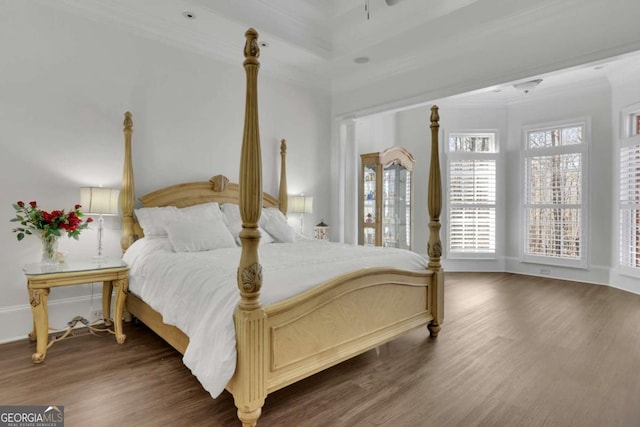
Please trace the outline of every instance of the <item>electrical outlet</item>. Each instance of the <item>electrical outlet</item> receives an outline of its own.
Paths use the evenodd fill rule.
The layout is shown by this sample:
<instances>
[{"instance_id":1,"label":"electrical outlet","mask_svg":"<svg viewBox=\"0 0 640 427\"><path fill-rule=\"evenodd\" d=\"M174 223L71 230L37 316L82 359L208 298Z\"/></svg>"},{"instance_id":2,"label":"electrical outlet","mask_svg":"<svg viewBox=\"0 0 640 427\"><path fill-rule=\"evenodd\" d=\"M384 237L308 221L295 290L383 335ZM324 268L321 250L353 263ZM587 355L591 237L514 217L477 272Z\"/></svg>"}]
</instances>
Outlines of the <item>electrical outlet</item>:
<instances>
[{"instance_id":1,"label":"electrical outlet","mask_svg":"<svg viewBox=\"0 0 640 427\"><path fill-rule=\"evenodd\" d=\"M540 274L547 275L551 274L550 273L550 269L546 268L541 268L540 270Z\"/></svg>"},{"instance_id":2,"label":"electrical outlet","mask_svg":"<svg viewBox=\"0 0 640 427\"><path fill-rule=\"evenodd\" d=\"M98 319L102 319L102 310L93 310L91 313L92 320Z\"/></svg>"}]
</instances>

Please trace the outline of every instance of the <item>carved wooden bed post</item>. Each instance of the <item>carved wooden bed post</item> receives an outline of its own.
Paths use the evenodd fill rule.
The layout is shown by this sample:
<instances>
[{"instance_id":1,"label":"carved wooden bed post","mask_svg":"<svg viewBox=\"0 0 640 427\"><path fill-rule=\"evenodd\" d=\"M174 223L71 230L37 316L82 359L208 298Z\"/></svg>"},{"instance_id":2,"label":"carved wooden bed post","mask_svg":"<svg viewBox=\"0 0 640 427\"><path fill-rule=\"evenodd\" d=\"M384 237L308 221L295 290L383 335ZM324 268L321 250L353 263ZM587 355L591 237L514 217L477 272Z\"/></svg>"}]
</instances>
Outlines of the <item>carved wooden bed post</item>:
<instances>
[{"instance_id":1,"label":"carved wooden bed post","mask_svg":"<svg viewBox=\"0 0 640 427\"><path fill-rule=\"evenodd\" d=\"M240 300L234 315L237 345L237 363L236 372L233 382L233 394L239 417L244 427L255 426L260 414L266 395L266 315L259 299L262 282L262 268L259 260L258 249L260 238L258 227L263 202L262 195L262 176L257 97L257 75L260 65L258 59L260 53L257 41L258 33L251 27L245 34L246 42L244 53L246 59L243 64L246 72L247 84L245 119L239 178L239 203L243 229L240 234L242 250L237 276L240 293Z\"/></svg>"},{"instance_id":2,"label":"carved wooden bed post","mask_svg":"<svg viewBox=\"0 0 640 427\"><path fill-rule=\"evenodd\" d=\"M131 144L133 129L132 114L126 111L124 122L125 147L124 154L124 163L122 180L119 203L122 213L122 222L121 245L123 253L131 246L135 239L133 215L134 205L134 181L131 150Z\"/></svg>"},{"instance_id":3,"label":"carved wooden bed post","mask_svg":"<svg viewBox=\"0 0 640 427\"><path fill-rule=\"evenodd\" d=\"M439 145L438 143L439 123L438 107L434 105L431 109L431 155L429 181L428 208L430 216L429 230L430 230L427 248L429 259L428 268L434 272L434 278L431 291L434 310L433 314L434 318L428 326L431 336L437 336L440 330L444 315L444 271L442 270L440 260L442 252L442 245L440 235L440 218L442 201L441 188L441 176L439 158Z\"/></svg>"},{"instance_id":4,"label":"carved wooden bed post","mask_svg":"<svg viewBox=\"0 0 640 427\"><path fill-rule=\"evenodd\" d=\"M281 169L279 189L279 209L286 217L288 208L288 194L286 172L286 157L287 149L286 140L282 138L280 147L281 161Z\"/></svg>"}]
</instances>

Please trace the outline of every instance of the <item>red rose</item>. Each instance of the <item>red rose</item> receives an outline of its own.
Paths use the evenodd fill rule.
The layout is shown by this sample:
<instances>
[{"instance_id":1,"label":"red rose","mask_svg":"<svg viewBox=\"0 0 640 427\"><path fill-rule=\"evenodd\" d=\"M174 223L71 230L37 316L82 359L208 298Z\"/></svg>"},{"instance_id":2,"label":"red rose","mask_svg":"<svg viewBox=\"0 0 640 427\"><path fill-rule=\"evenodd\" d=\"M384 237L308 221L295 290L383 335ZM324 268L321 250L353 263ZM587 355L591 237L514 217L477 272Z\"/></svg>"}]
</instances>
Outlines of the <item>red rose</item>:
<instances>
[{"instance_id":1,"label":"red rose","mask_svg":"<svg viewBox=\"0 0 640 427\"><path fill-rule=\"evenodd\" d=\"M75 212L71 212L68 216L67 220L65 224L63 224L63 227L68 230L74 230L80 225L81 221L77 215L76 216Z\"/></svg>"},{"instance_id":2,"label":"red rose","mask_svg":"<svg viewBox=\"0 0 640 427\"><path fill-rule=\"evenodd\" d=\"M37 202L36 201L32 201L28 203L30 204L30 206L34 208L37 206Z\"/></svg>"},{"instance_id":3,"label":"red rose","mask_svg":"<svg viewBox=\"0 0 640 427\"><path fill-rule=\"evenodd\" d=\"M93 218L89 217L86 219L87 224L88 223L93 222Z\"/></svg>"},{"instance_id":4,"label":"red rose","mask_svg":"<svg viewBox=\"0 0 640 427\"><path fill-rule=\"evenodd\" d=\"M80 209L81 207L81 205L80 204L76 204L74 208L76 210Z\"/></svg>"},{"instance_id":5,"label":"red rose","mask_svg":"<svg viewBox=\"0 0 640 427\"><path fill-rule=\"evenodd\" d=\"M19 207L24 207L24 205L25 205L23 201L18 201L17 204Z\"/></svg>"}]
</instances>

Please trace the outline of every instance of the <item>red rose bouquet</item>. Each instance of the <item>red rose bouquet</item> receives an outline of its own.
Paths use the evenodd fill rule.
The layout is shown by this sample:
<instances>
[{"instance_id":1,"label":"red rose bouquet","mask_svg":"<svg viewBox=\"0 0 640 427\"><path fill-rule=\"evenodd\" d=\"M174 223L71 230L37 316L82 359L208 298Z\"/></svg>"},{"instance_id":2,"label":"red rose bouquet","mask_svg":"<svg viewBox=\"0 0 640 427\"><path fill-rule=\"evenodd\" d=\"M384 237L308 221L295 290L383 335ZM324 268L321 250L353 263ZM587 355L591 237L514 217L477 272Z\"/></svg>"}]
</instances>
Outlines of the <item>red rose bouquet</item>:
<instances>
[{"instance_id":1,"label":"red rose bouquet","mask_svg":"<svg viewBox=\"0 0 640 427\"><path fill-rule=\"evenodd\" d=\"M89 223L92 222L92 218L88 218L83 223L82 219L83 213L80 211L81 205L75 205L74 209L67 212L63 210L54 210L50 212L42 210L37 206L37 202L32 201L27 204L21 201L19 201L13 205L17 215L9 221L14 222L19 222L21 226L11 230L17 234L16 236L19 241L27 235L39 235L39 237L60 237L64 231L68 237L72 237L77 240L81 231L87 228Z\"/></svg>"}]
</instances>

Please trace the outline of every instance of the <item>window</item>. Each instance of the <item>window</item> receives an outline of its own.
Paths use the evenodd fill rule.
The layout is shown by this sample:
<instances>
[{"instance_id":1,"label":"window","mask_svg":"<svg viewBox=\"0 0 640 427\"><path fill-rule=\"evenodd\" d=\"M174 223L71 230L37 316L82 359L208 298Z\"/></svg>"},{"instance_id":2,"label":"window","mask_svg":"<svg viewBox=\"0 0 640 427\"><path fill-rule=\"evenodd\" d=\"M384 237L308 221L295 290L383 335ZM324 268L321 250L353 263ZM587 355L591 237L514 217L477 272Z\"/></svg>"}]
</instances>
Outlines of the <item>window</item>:
<instances>
[{"instance_id":1,"label":"window","mask_svg":"<svg viewBox=\"0 0 640 427\"><path fill-rule=\"evenodd\" d=\"M497 152L496 133L469 132L467 133L450 133L448 137L447 154L448 200L448 256L452 258L482 257L494 259L496 251L496 192Z\"/></svg>"},{"instance_id":2,"label":"window","mask_svg":"<svg viewBox=\"0 0 640 427\"><path fill-rule=\"evenodd\" d=\"M524 207L524 260L527 261L575 267L587 267L585 236L586 212L585 191L587 160L587 122L569 123L525 130L524 169L525 176Z\"/></svg>"},{"instance_id":3,"label":"window","mask_svg":"<svg viewBox=\"0 0 640 427\"><path fill-rule=\"evenodd\" d=\"M622 119L622 136L620 146L619 168L620 172L619 181L619 190L620 232L619 247L620 258L619 263L623 272L640 277L640 106L636 106L635 110L623 112Z\"/></svg>"}]
</instances>

